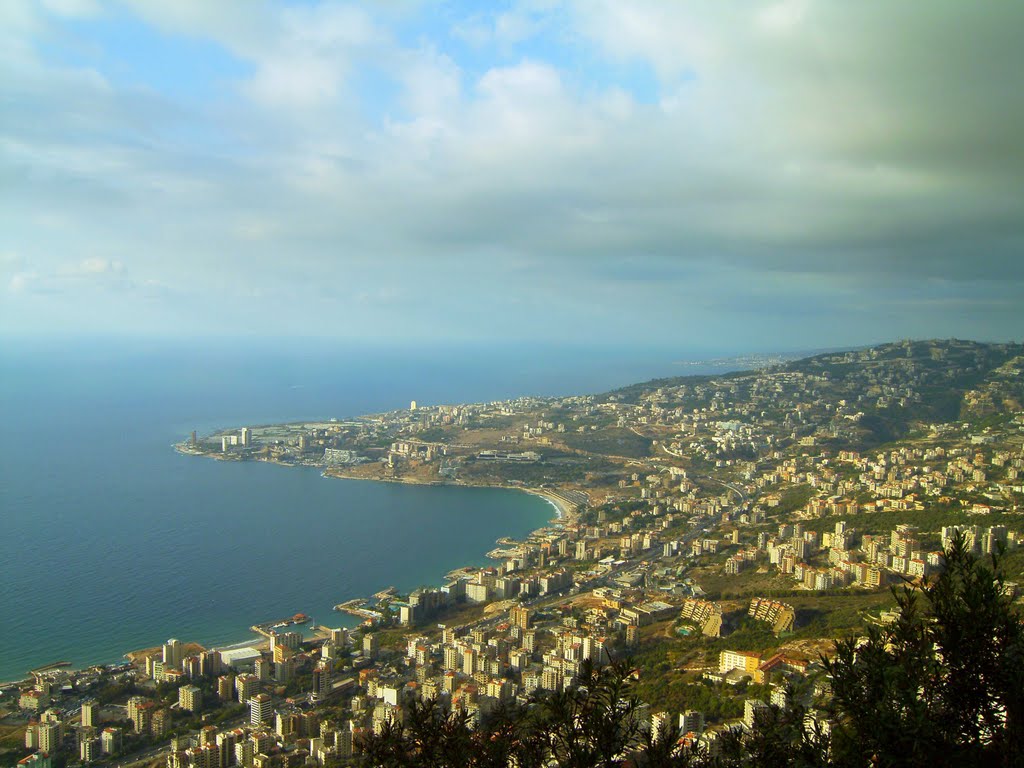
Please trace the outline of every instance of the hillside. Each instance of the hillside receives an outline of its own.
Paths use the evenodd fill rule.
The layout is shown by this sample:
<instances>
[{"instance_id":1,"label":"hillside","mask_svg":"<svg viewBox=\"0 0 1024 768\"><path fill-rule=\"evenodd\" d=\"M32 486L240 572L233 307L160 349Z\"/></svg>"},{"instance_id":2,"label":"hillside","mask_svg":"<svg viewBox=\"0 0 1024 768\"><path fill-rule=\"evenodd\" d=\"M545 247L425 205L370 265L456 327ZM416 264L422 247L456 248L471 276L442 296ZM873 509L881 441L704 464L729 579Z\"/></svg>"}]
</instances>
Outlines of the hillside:
<instances>
[{"instance_id":1,"label":"hillside","mask_svg":"<svg viewBox=\"0 0 1024 768\"><path fill-rule=\"evenodd\" d=\"M679 377L640 383L607 393L601 399L606 402L640 405L649 403L683 412L706 409L731 412L728 417L751 423L776 422L790 404L804 403L794 427L800 435L816 430L843 436L849 448L866 448L899 439L927 425L960 420L979 427L1009 419L1011 415L1024 409L1024 344L990 344L952 339L890 343L858 351L827 353L755 371L737 372L719 376Z\"/></svg>"}]
</instances>

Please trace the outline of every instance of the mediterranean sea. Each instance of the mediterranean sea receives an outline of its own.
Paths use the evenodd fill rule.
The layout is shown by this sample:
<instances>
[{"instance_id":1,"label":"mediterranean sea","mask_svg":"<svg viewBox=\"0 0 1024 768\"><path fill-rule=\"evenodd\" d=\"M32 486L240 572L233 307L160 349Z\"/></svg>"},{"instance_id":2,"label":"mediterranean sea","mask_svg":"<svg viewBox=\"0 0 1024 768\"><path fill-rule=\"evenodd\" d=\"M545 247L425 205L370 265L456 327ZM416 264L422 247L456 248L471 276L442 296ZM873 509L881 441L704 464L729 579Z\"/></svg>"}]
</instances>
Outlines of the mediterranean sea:
<instances>
[{"instance_id":1,"label":"mediterranean sea","mask_svg":"<svg viewBox=\"0 0 1024 768\"><path fill-rule=\"evenodd\" d=\"M403 591L440 582L447 571L464 564L481 564L499 536L519 537L547 523L555 510L541 498L509 490L411 486L322 478L316 469L215 461L177 454L171 446L196 428L201 434L220 427L349 416L423 404L491 401L523 395L556 395L596 392L650 378L702 372L673 364L686 356L677 350L527 348L511 346L374 348L288 341L145 342L140 340L42 341L4 340L0 356L0 681L19 679L31 668L63 659L79 666L119 661L126 651L158 645L171 636L212 646L254 639L249 625L302 611L328 627L350 623L330 606L392 585Z\"/></svg>"}]
</instances>

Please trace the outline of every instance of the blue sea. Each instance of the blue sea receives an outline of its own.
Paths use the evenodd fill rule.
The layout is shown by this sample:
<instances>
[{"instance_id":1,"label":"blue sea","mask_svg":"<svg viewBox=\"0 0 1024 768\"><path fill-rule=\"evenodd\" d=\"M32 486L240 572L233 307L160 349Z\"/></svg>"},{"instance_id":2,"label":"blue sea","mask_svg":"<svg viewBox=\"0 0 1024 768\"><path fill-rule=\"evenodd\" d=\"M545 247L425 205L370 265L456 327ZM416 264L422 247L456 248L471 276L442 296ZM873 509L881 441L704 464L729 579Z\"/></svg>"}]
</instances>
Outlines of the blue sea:
<instances>
[{"instance_id":1,"label":"blue sea","mask_svg":"<svg viewBox=\"0 0 1024 768\"><path fill-rule=\"evenodd\" d=\"M328 627L349 623L330 607L391 585L403 590L440 582L447 571L464 564L482 564L498 536L521 536L550 520L554 509L540 498L509 490L409 486L322 478L315 469L216 461L177 454L171 446L195 429L202 434L218 428L305 419L341 418L421 404L480 402L525 395L555 395L596 392L650 378L697 372L675 364L689 355L679 350L491 346L379 348L312 341L4 340L0 352L0 681L19 679L31 668L63 659L80 666L120 660L126 651L157 645L171 636L212 646L254 639L249 625L302 611Z\"/></svg>"}]
</instances>

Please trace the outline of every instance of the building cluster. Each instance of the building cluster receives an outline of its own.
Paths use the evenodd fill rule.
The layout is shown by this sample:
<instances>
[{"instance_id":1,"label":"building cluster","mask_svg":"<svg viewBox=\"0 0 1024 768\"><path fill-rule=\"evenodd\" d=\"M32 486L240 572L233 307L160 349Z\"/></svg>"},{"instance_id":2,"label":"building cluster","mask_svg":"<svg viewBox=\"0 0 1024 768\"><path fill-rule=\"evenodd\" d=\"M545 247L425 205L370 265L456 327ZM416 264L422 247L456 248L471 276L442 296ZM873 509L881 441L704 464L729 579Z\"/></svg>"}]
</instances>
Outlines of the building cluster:
<instances>
[{"instance_id":1,"label":"building cluster","mask_svg":"<svg viewBox=\"0 0 1024 768\"><path fill-rule=\"evenodd\" d=\"M21 761L19 765L44 766L57 755L70 755L70 760L86 763L121 754L123 741L122 728L114 726L101 727L101 707L95 699L83 699L80 706L80 716L77 723L70 723L61 709L48 708L36 718L31 719L25 730L24 745L26 749L35 750L34 755Z\"/></svg>"},{"instance_id":2,"label":"building cluster","mask_svg":"<svg viewBox=\"0 0 1024 768\"><path fill-rule=\"evenodd\" d=\"M1024 535L1005 522L1024 490L1023 416L980 427L969 422L925 423L922 439L884 450L864 448L879 421L896 414L926 414L930 395L982 366L982 351L953 343L947 347L910 344L824 356L793 366L637 388L600 397L534 398L455 406L419 406L351 421L250 428L220 435L206 448L233 457L299 460L341 468L375 459L393 468L432 463L446 477L456 477L465 461L496 471L530 473L545 469L549 451L580 468L578 481L544 491L570 508L588 507L519 542L502 542L491 567L461 569L438 588L423 588L390 603L407 635L403 649L382 648L378 629L333 630L323 642L309 643L297 632L270 630L270 651L247 648L191 653L173 638L133 670L119 671L135 682L176 687L175 702L134 694L113 717L88 700L81 703L80 724L53 703L68 698L56 675L40 676L20 694L19 705L32 714L25 745L36 753L23 764L47 767L52 755L74 748L83 762L122 752L125 738L163 738L175 717L201 715L222 704L245 705L244 720L173 738L167 768L259 768L326 763L352 755L361 736L404 721L414 700L433 699L475 722L503 702L527 702L534 693L572 688L585 662L602 663L637 644L652 623L679 621L679 633L725 636L737 614L783 635L795 629L797 613L787 602L757 596L730 615L692 578L695 565L738 582L752 573L786 577L797 588L815 591L881 587L898 579L925 579L942 566L940 549L961 534L970 550L985 554L1024 543ZM717 684L770 684L767 700L748 699L742 720L710 725L699 711L646 713L651 730L712 748L722 733L750 728L769 704L787 706L784 682L816 673L814 665L788 654L727 650L697 674ZM958 511L978 520L934 530L900 522L897 514L937 509ZM967 408L980 412L1002 392L999 376L966 396ZM482 606L480 619L435 631L455 606ZM476 427L498 436L490 444L451 437ZM389 621L387 608L357 609L370 624ZM637 459L615 455L628 438L637 443ZM600 471L588 472L597 444L606 453ZM283 695L302 680L303 695Z\"/></svg>"}]
</instances>

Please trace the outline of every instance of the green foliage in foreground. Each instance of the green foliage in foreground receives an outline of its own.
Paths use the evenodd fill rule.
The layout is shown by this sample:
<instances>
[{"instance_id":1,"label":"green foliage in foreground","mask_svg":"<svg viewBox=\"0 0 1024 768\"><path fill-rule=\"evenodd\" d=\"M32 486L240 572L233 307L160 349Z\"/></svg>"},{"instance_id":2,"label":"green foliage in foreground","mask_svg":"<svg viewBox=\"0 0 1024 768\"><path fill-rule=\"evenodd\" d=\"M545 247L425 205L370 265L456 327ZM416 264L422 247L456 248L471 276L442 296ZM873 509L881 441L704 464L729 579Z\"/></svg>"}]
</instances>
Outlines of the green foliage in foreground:
<instances>
[{"instance_id":1,"label":"green foliage in foreground","mask_svg":"<svg viewBox=\"0 0 1024 768\"><path fill-rule=\"evenodd\" d=\"M838 643L836 657L825 665L833 680L833 694L841 724L832 740L835 754L870 758L878 765L993 765L1018 766L1024 764L1024 623L1003 593L1003 578L996 558L991 569L965 550L961 536L945 554L946 568L938 580L920 593L906 589L896 594L900 612L898 620L884 631L873 627L862 646L851 640Z\"/></svg>"},{"instance_id":2,"label":"green foliage in foreground","mask_svg":"<svg viewBox=\"0 0 1024 768\"><path fill-rule=\"evenodd\" d=\"M444 711L435 700L410 706L404 727L391 724L363 741L358 765L403 768L467 767L592 768L632 765L641 768L728 768L734 766L789 766L793 768L888 766L1019 766L1024 764L1024 620L1002 593L1003 582L998 560L986 563L965 550L961 539L946 552L946 568L936 582L922 590L893 590L900 610L899 619L887 628L869 627L866 638L838 641L834 658L824 662L833 690L828 730L816 726L801 703L808 697L793 694L787 708L766 707L751 731L724 731L711 747L684 747L668 732L650 734L644 707L636 695L632 665L622 661L600 668L585 663L576 689L539 698L529 707L506 706L490 714L474 729L465 713Z\"/></svg>"}]
</instances>

